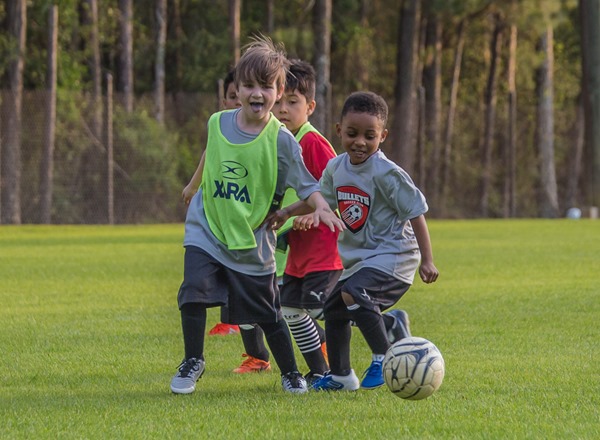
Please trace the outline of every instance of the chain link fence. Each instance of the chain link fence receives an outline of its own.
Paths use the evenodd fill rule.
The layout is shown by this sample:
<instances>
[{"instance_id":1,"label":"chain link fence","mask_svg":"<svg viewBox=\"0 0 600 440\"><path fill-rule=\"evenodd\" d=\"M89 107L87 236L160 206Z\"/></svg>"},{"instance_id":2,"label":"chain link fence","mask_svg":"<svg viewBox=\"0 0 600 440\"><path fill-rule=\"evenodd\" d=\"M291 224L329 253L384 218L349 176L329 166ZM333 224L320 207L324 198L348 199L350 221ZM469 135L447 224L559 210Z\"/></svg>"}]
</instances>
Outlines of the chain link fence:
<instances>
[{"instance_id":1,"label":"chain link fence","mask_svg":"<svg viewBox=\"0 0 600 440\"><path fill-rule=\"evenodd\" d=\"M158 123L154 117L154 103L151 96L136 97L135 111L127 113L120 104L120 96L115 95L112 116L112 127L107 125L107 98L103 96L102 112L92 113L92 97L80 93L58 90L53 164L51 224L101 224L110 222L112 209L114 223L141 223L176 222L184 220L185 210L180 199L181 190L193 173L203 148L207 117L217 109L218 101L216 94L171 93L165 97L165 124ZM1 180L2 224L11 222L6 215L9 198L7 180L9 175L20 174L20 223L37 223L41 222L40 205L42 190L40 186L42 167L48 166L43 161L49 92L43 91L25 91L22 97L20 159L8 161L6 137L9 130L19 128L7 126L11 109L7 91L2 91L0 111ZM112 137L113 154L112 192L108 163L109 132Z\"/></svg>"}]
</instances>

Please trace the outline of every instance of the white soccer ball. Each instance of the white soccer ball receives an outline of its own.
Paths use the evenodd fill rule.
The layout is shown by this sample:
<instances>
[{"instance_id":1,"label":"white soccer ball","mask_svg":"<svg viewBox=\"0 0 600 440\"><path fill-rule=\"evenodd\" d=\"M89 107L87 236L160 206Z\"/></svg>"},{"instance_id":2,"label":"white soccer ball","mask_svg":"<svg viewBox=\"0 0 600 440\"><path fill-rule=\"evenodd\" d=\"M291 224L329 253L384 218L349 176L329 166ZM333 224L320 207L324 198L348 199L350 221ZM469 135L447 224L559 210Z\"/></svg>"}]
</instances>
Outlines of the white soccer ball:
<instances>
[{"instance_id":1,"label":"white soccer ball","mask_svg":"<svg viewBox=\"0 0 600 440\"><path fill-rule=\"evenodd\" d=\"M410 337L399 340L388 349L383 362L384 380L390 391L400 398L411 400L419 400L429 397L441 386L445 373L445 363L440 351L434 344L425 338L417 337Z\"/></svg>"}]
</instances>

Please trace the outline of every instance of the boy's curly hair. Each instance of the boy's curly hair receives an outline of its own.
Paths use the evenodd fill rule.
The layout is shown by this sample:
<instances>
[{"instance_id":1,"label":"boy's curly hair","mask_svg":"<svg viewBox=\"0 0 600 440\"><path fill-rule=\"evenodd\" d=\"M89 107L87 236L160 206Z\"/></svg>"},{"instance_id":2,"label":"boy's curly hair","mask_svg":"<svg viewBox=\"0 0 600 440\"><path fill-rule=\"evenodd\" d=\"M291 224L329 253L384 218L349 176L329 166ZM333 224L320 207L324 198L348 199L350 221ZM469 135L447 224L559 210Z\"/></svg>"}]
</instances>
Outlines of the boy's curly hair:
<instances>
[{"instance_id":1,"label":"boy's curly hair","mask_svg":"<svg viewBox=\"0 0 600 440\"><path fill-rule=\"evenodd\" d=\"M243 53L238 63L235 68L235 80L237 84L250 80L255 80L262 85L269 85L275 81L277 88L284 87L289 63L286 57L285 47L282 43L275 44L270 38L262 35L254 36L252 41L243 48Z\"/></svg>"},{"instance_id":2,"label":"boy's curly hair","mask_svg":"<svg viewBox=\"0 0 600 440\"><path fill-rule=\"evenodd\" d=\"M378 117L383 123L384 128L387 124L388 112L388 106L385 100L380 96L372 92L362 91L352 93L348 96L343 106L341 114L342 119L347 113L353 112L360 113L365 113Z\"/></svg>"}]
</instances>

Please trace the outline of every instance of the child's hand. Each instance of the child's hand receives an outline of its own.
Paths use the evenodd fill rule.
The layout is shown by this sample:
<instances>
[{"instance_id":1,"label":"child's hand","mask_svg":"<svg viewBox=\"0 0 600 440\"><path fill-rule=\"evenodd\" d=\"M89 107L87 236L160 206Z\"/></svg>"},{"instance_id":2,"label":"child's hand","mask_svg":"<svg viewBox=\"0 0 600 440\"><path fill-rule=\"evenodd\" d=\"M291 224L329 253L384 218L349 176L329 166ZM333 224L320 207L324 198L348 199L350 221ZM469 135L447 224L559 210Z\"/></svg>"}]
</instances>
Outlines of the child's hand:
<instances>
[{"instance_id":1,"label":"child's hand","mask_svg":"<svg viewBox=\"0 0 600 440\"><path fill-rule=\"evenodd\" d=\"M294 220L293 225L293 229L296 230L304 231L312 228L314 222L314 218L312 213L310 214L303 215L301 216L297 216Z\"/></svg>"},{"instance_id":2,"label":"child's hand","mask_svg":"<svg viewBox=\"0 0 600 440\"><path fill-rule=\"evenodd\" d=\"M419 274L424 283L428 283L428 284L436 281L439 275L439 272L435 266L432 262L422 262L419 268Z\"/></svg>"},{"instance_id":3,"label":"child's hand","mask_svg":"<svg viewBox=\"0 0 600 440\"><path fill-rule=\"evenodd\" d=\"M188 205L195 194L197 193L198 189L197 187L190 185L188 185L183 189L182 194L182 199L185 204Z\"/></svg>"},{"instance_id":4,"label":"child's hand","mask_svg":"<svg viewBox=\"0 0 600 440\"><path fill-rule=\"evenodd\" d=\"M334 212L327 208L328 209L318 209L312 214L313 218L313 227L318 227L321 222L328 226L331 231L335 232L336 227L340 232L346 229L345 225L343 222Z\"/></svg>"},{"instance_id":5,"label":"child's hand","mask_svg":"<svg viewBox=\"0 0 600 440\"><path fill-rule=\"evenodd\" d=\"M270 229L277 230L283 226L284 224L290 217L288 214L286 208L278 210L268 215L263 223Z\"/></svg>"}]
</instances>

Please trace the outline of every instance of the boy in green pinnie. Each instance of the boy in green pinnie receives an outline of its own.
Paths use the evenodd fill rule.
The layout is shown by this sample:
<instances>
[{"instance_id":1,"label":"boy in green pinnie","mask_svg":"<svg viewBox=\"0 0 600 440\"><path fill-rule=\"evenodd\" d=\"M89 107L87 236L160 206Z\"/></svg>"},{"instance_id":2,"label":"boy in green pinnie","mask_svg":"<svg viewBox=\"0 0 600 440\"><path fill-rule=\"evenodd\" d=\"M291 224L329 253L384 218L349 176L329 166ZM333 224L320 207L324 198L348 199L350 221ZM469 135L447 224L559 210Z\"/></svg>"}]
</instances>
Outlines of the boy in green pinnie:
<instances>
[{"instance_id":1,"label":"boy in green pinnie","mask_svg":"<svg viewBox=\"0 0 600 440\"><path fill-rule=\"evenodd\" d=\"M236 69L236 80L241 107L237 110L215 113L209 120L205 164L200 191L191 200L186 217L184 244L185 248L184 277L178 296L185 352L184 358L171 382L171 392L183 394L191 393L205 370L204 342L207 308L221 306L221 322L236 324L258 324L263 330L270 348L282 375L281 382L284 390L293 393L306 393L306 381L298 370L289 331L281 313L275 269L276 232L267 226L272 215L279 207L286 189L291 188L314 209L313 218L316 225L324 223L332 230L344 230L343 224L321 196L318 183L304 166L299 145L292 134L269 112L283 93L288 62L282 47L276 47L268 38L258 38L246 47Z\"/></svg>"}]
</instances>

